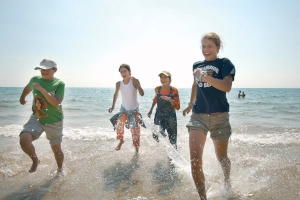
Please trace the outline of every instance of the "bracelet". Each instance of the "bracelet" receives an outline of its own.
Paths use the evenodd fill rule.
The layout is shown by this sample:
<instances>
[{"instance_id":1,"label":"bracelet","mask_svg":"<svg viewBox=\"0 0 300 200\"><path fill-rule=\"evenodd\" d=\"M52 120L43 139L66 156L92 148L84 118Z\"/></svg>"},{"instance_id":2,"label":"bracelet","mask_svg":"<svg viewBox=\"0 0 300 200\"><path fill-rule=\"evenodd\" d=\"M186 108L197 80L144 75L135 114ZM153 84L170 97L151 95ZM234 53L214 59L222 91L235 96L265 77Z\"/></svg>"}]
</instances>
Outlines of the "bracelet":
<instances>
[{"instance_id":1,"label":"bracelet","mask_svg":"<svg viewBox=\"0 0 300 200\"><path fill-rule=\"evenodd\" d=\"M194 103L189 102L188 105L189 107L193 107Z\"/></svg>"}]
</instances>

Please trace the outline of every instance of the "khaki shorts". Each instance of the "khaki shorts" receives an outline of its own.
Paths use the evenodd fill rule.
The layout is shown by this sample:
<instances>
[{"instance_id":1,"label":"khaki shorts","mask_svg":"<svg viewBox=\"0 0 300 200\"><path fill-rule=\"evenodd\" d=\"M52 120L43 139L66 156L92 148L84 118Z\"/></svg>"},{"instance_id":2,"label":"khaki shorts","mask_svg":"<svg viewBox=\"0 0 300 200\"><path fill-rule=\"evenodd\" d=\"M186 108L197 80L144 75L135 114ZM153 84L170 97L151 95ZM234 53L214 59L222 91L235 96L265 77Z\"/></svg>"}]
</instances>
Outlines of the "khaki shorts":
<instances>
[{"instance_id":1,"label":"khaki shorts","mask_svg":"<svg viewBox=\"0 0 300 200\"><path fill-rule=\"evenodd\" d=\"M188 131L193 130L198 130L202 132L207 135L208 130L210 133L210 137L214 140L222 141L223 140L228 140L230 137L232 132L231 131L231 127L229 121L229 115L228 111L223 113L211 114L202 114L192 113L189 123L185 126L188 128Z\"/></svg>"},{"instance_id":2,"label":"khaki shorts","mask_svg":"<svg viewBox=\"0 0 300 200\"><path fill-rule=\"evenodd\" d=\"M45 130L46 136L52 146L53 145L59 144L62 142L62 138L63 134L62 135L63 127L63 121L58 122L50 124L44 124L46 125L41 124L37 118L33 115L32 114L28 122L23 126L23 130L21 131L20 135L24 132L28 132L32 134L33 140L37 140Z\"/></svg>"}]
</instances>

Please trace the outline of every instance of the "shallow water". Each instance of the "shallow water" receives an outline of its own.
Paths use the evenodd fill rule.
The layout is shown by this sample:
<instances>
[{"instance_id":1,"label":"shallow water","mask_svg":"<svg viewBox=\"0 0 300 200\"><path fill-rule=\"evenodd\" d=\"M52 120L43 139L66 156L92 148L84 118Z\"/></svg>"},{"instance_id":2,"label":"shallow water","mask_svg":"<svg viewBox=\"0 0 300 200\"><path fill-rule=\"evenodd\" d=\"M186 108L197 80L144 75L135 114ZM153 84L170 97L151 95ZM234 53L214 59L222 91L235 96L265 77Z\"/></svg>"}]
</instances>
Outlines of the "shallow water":
<instances>
[{"instance_id":1,"label":"shallow water","mask_svg":"<svg viewBox=\"0 0 300 200\"><path fill-rule=\"evenodd\" d=\"M126 129L125 136L125 142L120 151L114 151L115 146L119 143L115 140L115 134L109 121L112 115L107 112L112 100L113 89L93 88L67 88L63 106L65 115L64 128L64 137L62 145L65 155L64 169L63 174L56 176L56 164L49 144L44 135L38 140L34 142L38 156L41 161L37 171L31 175L27 172L31 165L30 159L24 154L19 145L18 136L23 124L28 120L30 113L30 101L33 97L28 97L28 104L24 106L19 105L18 101L22 88L0 88L1 95L0 100L0 199L125 199L199 199L190 172L188 142L188 136L185 126L190 116L184 117L177 111L178 123L178 149L177 153L164 139L157 143L151 136L152 119L146 118L146 114L150 109L153 93L152 89L145 89L145 97L139 97L140 109L148 129L141 128L141 143L140 154L136 156L132 145L130 132ZM230 140L228 153L232 163L231 177L234 195L230 198L226 197L223 188L223 174L215 157L212 142L208 138L204 152L204 171L206 178L207 195L209 199L300 199L300 154L300 125L298 121L300 113L299 89L244 89L247 98L237 99L238 89L234 89L227 95L231 108L230 116L233 132ZM189 100L189 89L178 89L182 105L181 112Z\"/></svg>"}]
</instances>

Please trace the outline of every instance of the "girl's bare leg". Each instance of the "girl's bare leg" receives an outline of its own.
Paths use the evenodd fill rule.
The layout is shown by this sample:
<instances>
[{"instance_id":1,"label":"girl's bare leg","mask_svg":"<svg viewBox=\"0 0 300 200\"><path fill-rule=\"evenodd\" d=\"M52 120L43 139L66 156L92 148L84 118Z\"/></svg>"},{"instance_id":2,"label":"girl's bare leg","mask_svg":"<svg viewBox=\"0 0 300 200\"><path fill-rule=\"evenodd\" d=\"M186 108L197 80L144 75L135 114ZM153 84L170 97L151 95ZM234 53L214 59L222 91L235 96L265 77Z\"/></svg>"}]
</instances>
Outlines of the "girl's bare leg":
<instances>
[{"instance_id":1,"label":"girl's bare leg","mask_svg":"<svg viewBox=\"0 0 300 200\"><path fill-rule=\"evenodd\" d=\"M134 148L135 146L136 153L140 152L139 151L140 143L140 127L139 123L140 121L138 113L133 113L135 114L135 118L136 126L135 128L131 129L132 137L132 141Z\"/></svg>"},{"instance_id":2,"label":"girl's bare leg","mask_svg":"<svg viewBox=\"0 0 300 200\"><path fill-rule=\"evenodd\" d=\"M224 178L225 188L229 190L230 188L231 190L230 177L231 164L230 160L227 155L228 145L228 140L221 141L217 141L213 140L213 142L215 149L216 156L218 160L221 165L224 176Z\"/></svg>"},{"instance_id":3,"label":"girl's bare leg","mask_svg":"<svg viewBox=\"0 0 300 200\"><path fill-rule=\"evenodd\" d=\"M117 150L117 151L121 149L121 147L124 142L123 138L122 140L121 138L120 141L116 148L114 149Z\"/></svg>"},{"instance_id":4,"label":"girl's bare leg","mask_svg":"<svg viewBox=\"0 0 300 200\"><path fill-rule=\"evenodd\" d=\"M117 135L116 139L120 141L116 148L115 147L115 151L116 149L117 151L121 149L121 147L124 142L124 128L127 118L126 114L124 113L118 118L117 125L116 129Z\"/></svg>"},{"instance_id":5,"label":"girl's bare leg","mask_svg":"<svg viewBox=\"0 0 300 200\"><path fill-rule=\"evenodd\" d=\"M190 154L191 166L192 176L198 192L199 196L201 200L206 200L205 179L202 167L203 163L202 164L203 151L206 140L206 136L202 131L198 130L190 130L189 133L189 140Z\"/></svg>"}]
</instances>

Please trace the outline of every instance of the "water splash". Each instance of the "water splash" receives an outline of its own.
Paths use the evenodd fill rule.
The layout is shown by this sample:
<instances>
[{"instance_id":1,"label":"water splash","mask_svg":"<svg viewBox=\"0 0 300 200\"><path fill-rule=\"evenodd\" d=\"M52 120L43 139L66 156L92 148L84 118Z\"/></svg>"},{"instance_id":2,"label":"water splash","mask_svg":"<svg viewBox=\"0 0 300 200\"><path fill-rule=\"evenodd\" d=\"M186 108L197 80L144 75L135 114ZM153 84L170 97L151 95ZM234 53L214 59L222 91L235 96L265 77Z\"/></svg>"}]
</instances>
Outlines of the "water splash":
<instances>
[{"instance_id":1,"label":"water splash","mask_svg":"<svg viewBox=\"0 0 300 200\"><path fill-rule=\"evenodd\" d=\"M161 145L165 148L167 154L170 159L172 164L174 164L177 168L177 170L181 170L187 172L191 171L190 170L190 164L174 147L167 139L166 134L164 137L161 133L161 129L160 126L154 125L152 128L152 132L159 136L159 141Z\"/></svg>"}]
</instances>

